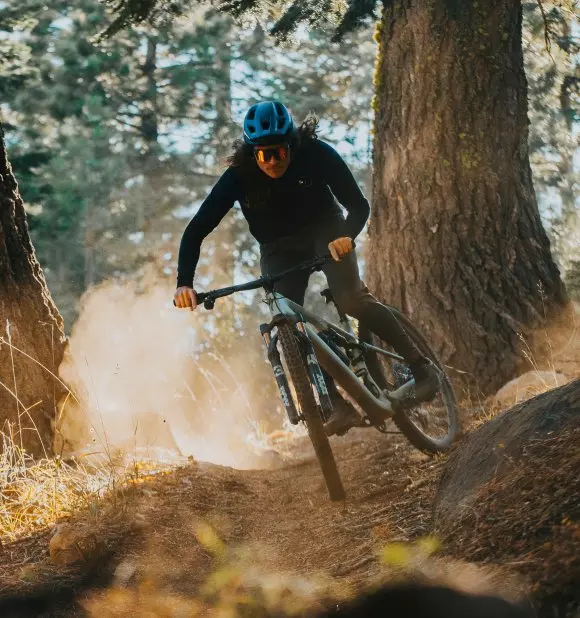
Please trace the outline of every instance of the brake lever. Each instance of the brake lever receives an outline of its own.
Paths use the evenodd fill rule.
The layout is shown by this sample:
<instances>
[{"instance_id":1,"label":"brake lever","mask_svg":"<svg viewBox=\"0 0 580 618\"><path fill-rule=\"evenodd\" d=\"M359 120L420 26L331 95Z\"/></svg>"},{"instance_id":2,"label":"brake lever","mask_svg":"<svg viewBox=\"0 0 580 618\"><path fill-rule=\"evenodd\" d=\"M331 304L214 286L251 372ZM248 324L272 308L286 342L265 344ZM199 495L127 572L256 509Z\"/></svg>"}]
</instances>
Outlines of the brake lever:
<instances>
[{"instance_id":1,"label":"brake lever","mask_svg":"<svg viewBox=\"0 0 580 618\"><path fill-rule=\"evenodd\" d=\"M198 306L203 305L206 310L211 310L215 307L216 298L212 297L210 292L207 293L201 292L197 294L197 302Z\"/></svg>"}]
</instances>

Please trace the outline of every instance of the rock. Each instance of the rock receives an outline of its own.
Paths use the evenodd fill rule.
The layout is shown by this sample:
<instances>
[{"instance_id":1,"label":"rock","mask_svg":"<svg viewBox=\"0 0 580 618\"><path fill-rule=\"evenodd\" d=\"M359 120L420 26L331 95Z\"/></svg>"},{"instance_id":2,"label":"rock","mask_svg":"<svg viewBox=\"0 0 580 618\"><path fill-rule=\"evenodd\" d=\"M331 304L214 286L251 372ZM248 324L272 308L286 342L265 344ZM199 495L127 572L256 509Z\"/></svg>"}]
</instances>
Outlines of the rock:
<instances>
[{"instance_id":1,"label":"rock","mask_svg":"<svg viewBox=\"0 0 580 618\"><path fill-rule=\"evenodd\" d=\"M496 394L493 400L493 404L503 409L507 408L532 398L547 391L565 384L569 382L570 378L563 374L551 371L530 371L512 380L504 385Z\"/></svg>"},{"instance_id":2,"label":"rock","mask_svg":"<svg viewBox=\"0 0 580 618\"><path fill-rule=\"evenodd\" d=\"M97 537L93 534L81 528L76 528L67 523L63 523L56 526L55 532L50 541L49 550L51 560L54 564L61 565L70 565L75 563L87 561L95 557L98 552L99 546Z\"/></svg>"},{"instance_id":3,"label":"rock","mask_svg":"<svg viewBox=\"0 0 580 618\"><path fill-rule=\"evenodd\" d=\"M467 436L457 446L451 455L445 467L435 499L434 511L437 528L443 526L445 520L451 521L459 516L463 509L469 508L477 497L480 490L492 478L497 479L508 473L513 462L519 462L523 449L534 441L538 441L580 421L580 380L575 380L568 384L540 395L531 400L519 404L492 419Z\"/></svg>"},{"instance_id":4,"label":"rock","mask_svg":"<svg viewBox=\"0 0 580 618\"><path fill-rule=\"evenodd\" d=\"M137 571L137 567L135 563L129 560L124 560L119 564L115 570L114 577L114 581L116 585L121 586L127 586L135 580L136 573Z\"/></svg>"},{"instance_id":5,"label":"rock","mask_svg":"<svg viewBox=\"0 0 580 618\"><path fill-rule=\"evenodd\" d=\"M580 536L580 386L580 379L519 404L494 418L460 441L446 463L434 503L434 531L449 555L465 557L484 563L512 567L527 578L539 616L575 616L571 611L580 606L578 587L580 576L578 545Z\"/></svg>"}]
</instances>

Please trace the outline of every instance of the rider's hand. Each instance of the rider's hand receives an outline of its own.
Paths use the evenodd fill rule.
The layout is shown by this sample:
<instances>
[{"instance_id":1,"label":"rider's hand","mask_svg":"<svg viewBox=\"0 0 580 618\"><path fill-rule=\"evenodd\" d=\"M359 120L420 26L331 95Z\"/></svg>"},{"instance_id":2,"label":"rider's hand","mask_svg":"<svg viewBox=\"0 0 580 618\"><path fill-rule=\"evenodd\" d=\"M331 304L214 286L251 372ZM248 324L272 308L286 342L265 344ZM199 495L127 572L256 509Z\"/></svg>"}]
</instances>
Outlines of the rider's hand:
<instances>
[{"instance_id":1,"label":"rider's hand","mask_svg":"<svg viewBox=\"0 0 580 618\"><path fill-rule=\"evenodd\" d=\"M177 288L174 294L174 303L177 308L186 308L190 307L192 311L197 307L197 295L194 289L190 287L186 286L182 286Z\"/></svg>"},{"instance_id":2,"label":"rider's hand","mask_svg":"<svg viewBox=\"0 0 580 618\"><path fill-rule=\"evenodd\" d=\"M335 261L339 261L353 250L353 240L349 237L340 237L329 243L328 248L332 257Z\"/></svg>"}]
</instances>

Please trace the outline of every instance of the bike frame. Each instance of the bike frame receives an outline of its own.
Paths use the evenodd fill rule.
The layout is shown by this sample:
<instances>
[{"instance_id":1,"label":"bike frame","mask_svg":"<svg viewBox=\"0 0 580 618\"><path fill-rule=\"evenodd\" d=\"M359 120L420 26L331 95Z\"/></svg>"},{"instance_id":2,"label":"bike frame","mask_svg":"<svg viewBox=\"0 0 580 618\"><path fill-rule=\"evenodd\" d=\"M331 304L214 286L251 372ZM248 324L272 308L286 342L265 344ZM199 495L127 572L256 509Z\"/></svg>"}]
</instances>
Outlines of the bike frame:
<instances>
[{"instance_id":1,"label":"bike frame","mask_svg":"<svg viewBox=\"0 0 580 618\"><path fill-rule=\"evenodd\" d=\"M367 343L359 342L346 315L341 321L345 329L339 327L318 316L277 292L267 291L265 300L269 307L273 323L284 321L294 324L304 324L303 331L312 345L320 365L332 376L357 403L369 418L371 424L379 424L391 417L404 406L402 402L414 386L414 380L409 381L395 391L383 391L381 396L377 398L319 335L319 331L332 330L353 345L385 355L402 362L402 357Z\"/></svg>"},{"instance_id":2,"label":"bike frame","mask_svg":"<svg viewBox=\"0 0 580 618\"><path fill-rule=\"evenodd\" d=\"M274 290L274 283L289 274L298 270L320 271L324 264L331 260L331 256L320 256L273 276L263 276L253 281L198 294L198 303L203 303L206 309L212 309L217 299L238 292L262 288L266 291L265 300L272 315L271 324L262 324L259 329L268 347L268 357L272 365L282 398L292 423L299 422L299 417L287 387L288 383L277 349L276 340L272 340L270 333L281 322L291 323L296 329L298 338L306 339L314 353L306 358L311 382L319 397L319 402L323 412L328 412L332 407L319 365L327 371L359 405L364 412L362 418L363 424L379 426L396 413L414 405L412 394L415 382L413 378L395 390L381 390L374 382L363 359L357 359L357 366L363 370L366 379L378 394L374 394L324 340L318 333L322 331L332 331L352 349L374 352L399 361L405 360L400 356L359 340L353 330L346 315L341 315L342 328L318 316Z\"/></svg>"}]
</instances>

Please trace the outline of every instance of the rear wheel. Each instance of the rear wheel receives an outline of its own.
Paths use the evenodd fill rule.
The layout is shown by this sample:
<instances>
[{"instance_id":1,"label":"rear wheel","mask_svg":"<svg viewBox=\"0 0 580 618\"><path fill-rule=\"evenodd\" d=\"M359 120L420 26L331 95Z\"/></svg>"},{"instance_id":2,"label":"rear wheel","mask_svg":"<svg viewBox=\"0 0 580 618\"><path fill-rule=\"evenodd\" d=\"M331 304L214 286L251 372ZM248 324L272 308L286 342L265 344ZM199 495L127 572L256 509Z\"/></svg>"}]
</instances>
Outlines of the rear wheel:
<instances>
[{"instance_id":1,"label":"rear wheel","mask_svg":"<svg viewBox=\"0 0 580 618\"><path fill-rule=\"evenodd\" d=\"M392 307L388 307L420 352L434 363L441 372L441 385L438 393L431 401L422 403L414 408L395 413L393 420L399 429L416 448L430 454L447 450L460 430L460 422L457 403L451 383L441 363L423 335L404 314ZM368 368L374 380L381 389L394 390L410 377L410 371L404 362L400 362L379 353L368 351L365 356ZM361 326L360 339L385 350L394 352L394 349L377 335Z\"/></svg>"},{"instance_id":2,"label":"rear wheel","mask_svg":"<svg viewBox=\"0 0 580 618\"><path fill-rule=\"evenodd\" d=\"M329 494L331 500L342 500L346 496L332 450L327 436L324 430L323 421L313 391L301 350L299 341L293 327L287 324L278 326L278 335L289 376L294 386L297 401L305 421L310 439L312 443L324 477Z\"/></svg>"}]
</instances>

